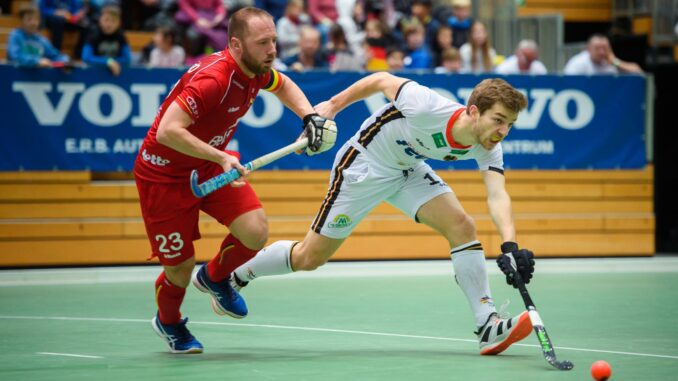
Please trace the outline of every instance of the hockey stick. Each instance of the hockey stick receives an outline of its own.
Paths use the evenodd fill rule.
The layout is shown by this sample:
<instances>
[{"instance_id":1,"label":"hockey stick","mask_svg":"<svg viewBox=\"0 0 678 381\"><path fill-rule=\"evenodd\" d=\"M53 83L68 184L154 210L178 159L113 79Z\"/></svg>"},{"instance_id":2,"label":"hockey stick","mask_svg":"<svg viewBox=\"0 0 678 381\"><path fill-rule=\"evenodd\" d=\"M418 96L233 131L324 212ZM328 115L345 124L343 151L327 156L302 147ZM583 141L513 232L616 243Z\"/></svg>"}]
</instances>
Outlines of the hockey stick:
<instances>
[{"instance_id":1,"label":"hockey stick","mask_svg":"<svg viewBox=\"0 0 678 381\"><path fill-rule=\"evenodd\" d=\"M192 192L196 197L201 198L227 185L241 177L241 175L234 167L232 169L209 179L202 183L198 184L198 174L197 170L192 170L190 178L190 184ZM304 138L284 147L255 159L245 164L244 166L248 171L253 171L262 167L291 153L302 149L308 147L308 138Z\"/></svg>"},{"instance_id":2,"label":"hockey stick","mask_svg":"<svg viewBox=\"0 0 678 381\"><path fill-rule=\"evenodd\" d=\"M540 343L543 354L547 362L559 370L571 370L574 366L572 362L566 360L560 361L557 360L553 345L546 331L542 321L530 296L521 275L518 273L516 263L511 253L505 254L510 257L513 280L519 291L527 309L534 330Z\"/></svg>"}]
</instances>

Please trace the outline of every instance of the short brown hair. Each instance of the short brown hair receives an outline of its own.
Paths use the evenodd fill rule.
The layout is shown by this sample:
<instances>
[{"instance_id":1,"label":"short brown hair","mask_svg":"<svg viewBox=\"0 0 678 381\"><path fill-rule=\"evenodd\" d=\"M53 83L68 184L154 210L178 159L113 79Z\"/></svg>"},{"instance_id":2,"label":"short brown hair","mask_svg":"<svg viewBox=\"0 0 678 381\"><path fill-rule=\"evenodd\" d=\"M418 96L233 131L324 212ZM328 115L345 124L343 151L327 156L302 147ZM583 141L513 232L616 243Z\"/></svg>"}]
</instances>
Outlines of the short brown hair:
<instances>
[{"instance_id":1,"label":"short brown hair","mask_svg":"<svg viewBox=\"0 0 678 381\"><path fill-rule=\"evenodd\" d=\"M247 23L250 18L257 17L267 17L273 20L273 17L265 10L253 7L245 7L232 14L229 19L228 36L229 40L234 37L241 40L244 39L247 29Z\"/></svg>"},{"instance_id":2,"label":"short brown hair","mask_svg":"<svg viewBox=\"0 0 678 381\"><path fill-rule=\"evenodd\" d=\"M21 7L18 12L19 17L22 19L27 15L40 14L39 9L37 6L31 3L26 3L21 6Z\"/></svg>"},{"instance_id":3,"label":"short brown hair","mask_svg":"<svg viewBox=\"0 0 678 381\"><path fill-rule=\"evenodd\" d=\"M478 109L481 115L487 110L491 108L495 103L499 102L510 110L517 113L526 108L528 103L526 97L504 80L499 78L490 78L482 81L476 86L468 100L468 106L475 105Z\"/></svg>"},{"instance_id":4,"label":"short brown hair","mask_svg":"<svg viewBox=\"0 0 678 381\"><path fill-rule=\"evenodd\" d=\"M461 57L459 52L456 48L452 47L451 47L444 50L443 51L441 55L441 60L444 61L450 60L451 61L457 61L461 60Z\"/></svg>"}]
</instances>

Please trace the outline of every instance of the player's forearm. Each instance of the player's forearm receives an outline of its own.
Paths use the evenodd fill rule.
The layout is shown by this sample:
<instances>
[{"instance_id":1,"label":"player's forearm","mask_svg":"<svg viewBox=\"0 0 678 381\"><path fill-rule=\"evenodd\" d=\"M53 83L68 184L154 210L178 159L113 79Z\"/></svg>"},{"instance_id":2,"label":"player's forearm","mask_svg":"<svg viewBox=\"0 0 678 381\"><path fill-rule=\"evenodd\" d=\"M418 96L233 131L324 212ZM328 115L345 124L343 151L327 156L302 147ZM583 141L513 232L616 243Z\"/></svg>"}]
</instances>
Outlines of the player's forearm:
<instances>
[{"instance_id":1,"label":"player's forearm","mask_svg":"<svg viewBox=\"0 0 678 381\"><path fill-rule=\"evenodd\" d=\"M510 241L515 242L516 238L515 227L511 207L511 202L510 198L506 192L499 192L501 193L489 196L487 202L490 215L496 228L502 239L502 242Z\"/></svg>"},{"instance_id":2,"label":"player's forearm","mask_svg":"<svg viewBox=\"0 0 678 381\"><path fill-rule=\"evenodd\" d=\"M368 97L378 92L383 92L386 97L393 100L398 86L406 80L384 72L378 72L365 77L359 80L341 92L334 96L329 101L335 113L338 113L353 103L360 100Z\"/></svg>"},{"instance_id":3,"label":"player's forearm","mask_svg":"<svg viewBox=\"0 0 678 381\"><path fill-rule=\"evenodd\" d=\"M283 77L283 85L275 94L285 106L291 110L300 118L302 118L307 115L314 112L313 108L305 95L299 87L291 80L287 77Z\"/></svg>"},{"instance_id":4,"label":"player's forearm","mask_svg":"<svg viewBox=\"0 0 678 381\"><path fill-rule=\"evenodd\" d=\"M187 155L221 164L223 163L224 155L228 155L223 151L219 150L202 141L189 132L188 130L180 126L176 126L166 125L165 128L159 129L156 137L158 142L177 151Z\"/></svg>"}]
</instances>

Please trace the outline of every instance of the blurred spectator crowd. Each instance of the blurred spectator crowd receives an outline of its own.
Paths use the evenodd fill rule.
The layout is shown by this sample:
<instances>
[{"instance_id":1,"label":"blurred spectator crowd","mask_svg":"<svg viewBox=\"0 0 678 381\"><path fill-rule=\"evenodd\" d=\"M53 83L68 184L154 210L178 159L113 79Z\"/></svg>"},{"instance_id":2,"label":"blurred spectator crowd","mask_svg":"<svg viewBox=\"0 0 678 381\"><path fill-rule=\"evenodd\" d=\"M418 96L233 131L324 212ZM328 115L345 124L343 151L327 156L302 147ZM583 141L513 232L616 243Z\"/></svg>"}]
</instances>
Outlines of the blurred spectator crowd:
<instances>
[{"instance_id":1,"label":"blurred spectator crowd","mask_svg":"<svg viewBox=\"0 0 678 381\"><path fill-rule=\"evenodd\" d=\"M539 48L533 40L522 40L509 57L498 56L485 26L481 21L472 19L472 0L40 0L21 8L19 14L23 25L13 31L8 42L8 60L26 66L63 66L78 62L107 67L115 76L127 65L138 64L156 67L181 67L192 64L205 55L225 48L228 43L228 15L245 6L254 6L267 10L274 18L278 35L278 50L277 69L300 71L321 68L333 71L424 70L439 73L455 73L546 74L546 68L539 60ZM564 72L572 74L593 74L623 71L638 72L640 68L615 57L605 36L591 36L585 51L574 57L578 62L568 62ZM154 33L153 40L139 52L131 52L124 30L142 30ZM61 53L64 35L67 31L79 34L72 58ZM39 31L41 27L48 29L50 39L45 38Z\"/></svg>"}]
</instances>

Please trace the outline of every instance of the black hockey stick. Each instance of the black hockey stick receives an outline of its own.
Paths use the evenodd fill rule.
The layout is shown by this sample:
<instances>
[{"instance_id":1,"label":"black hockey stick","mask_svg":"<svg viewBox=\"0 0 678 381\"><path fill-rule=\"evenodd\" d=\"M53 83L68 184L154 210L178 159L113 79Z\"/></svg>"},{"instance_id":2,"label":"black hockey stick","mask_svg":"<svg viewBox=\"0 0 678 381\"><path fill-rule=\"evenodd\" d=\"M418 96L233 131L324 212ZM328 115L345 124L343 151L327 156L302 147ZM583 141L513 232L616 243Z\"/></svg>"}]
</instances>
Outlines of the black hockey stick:
<instances>
[{"instance_id":1,"label":"black hockey stick","mask_svg":"<svg viewBox=\"0 0 678 381\"><path fill-rule=\"evenodd\" d=\"M527 309L534 330L536 334L544 356L547 362L557 369L562 370L571 370L574 366L572 362L566 360L558 361L551 341L546 331L542 321L530 296L523 280L520 274L516 269L516 263L511 253L509 253L504 255L510 256L513 280L519 291Z\"/></svg>"}]
</instances>

